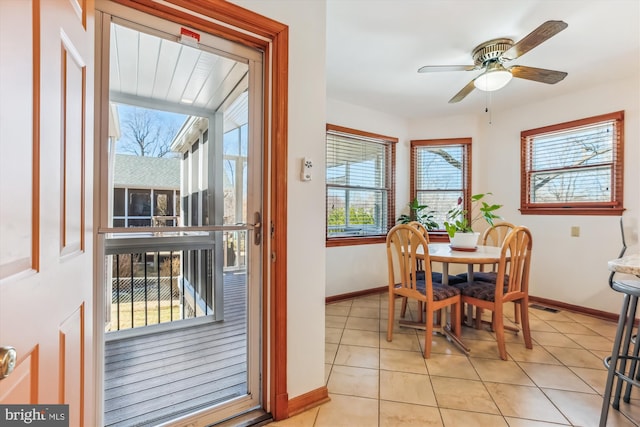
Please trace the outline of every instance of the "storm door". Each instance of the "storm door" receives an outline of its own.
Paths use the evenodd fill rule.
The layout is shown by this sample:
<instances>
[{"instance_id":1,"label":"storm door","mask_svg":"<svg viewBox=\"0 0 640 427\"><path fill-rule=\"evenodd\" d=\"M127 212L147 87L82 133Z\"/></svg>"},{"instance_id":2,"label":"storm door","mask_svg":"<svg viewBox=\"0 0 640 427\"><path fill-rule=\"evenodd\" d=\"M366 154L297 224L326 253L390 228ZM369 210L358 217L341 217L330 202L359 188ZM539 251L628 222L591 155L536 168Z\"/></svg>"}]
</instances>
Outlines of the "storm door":
<instances>
[{"instance_id":1,"label":"storm door","mask_svg":"<svg viewBox=\"0 0 640 427\"><path fill-rule=\"evenodd\" d=\"M99 240L103 267L104 347L104 425L157 425L179 422L211 423L261 407L260 361L262 241L261 236L262 182L262 53L212 35L107 3L97 15L100 38L101 82L106 99L102 99L102 142L100 164L105 170L100 191L105 209L101 209Z\"/></svg>"}]
</instances>

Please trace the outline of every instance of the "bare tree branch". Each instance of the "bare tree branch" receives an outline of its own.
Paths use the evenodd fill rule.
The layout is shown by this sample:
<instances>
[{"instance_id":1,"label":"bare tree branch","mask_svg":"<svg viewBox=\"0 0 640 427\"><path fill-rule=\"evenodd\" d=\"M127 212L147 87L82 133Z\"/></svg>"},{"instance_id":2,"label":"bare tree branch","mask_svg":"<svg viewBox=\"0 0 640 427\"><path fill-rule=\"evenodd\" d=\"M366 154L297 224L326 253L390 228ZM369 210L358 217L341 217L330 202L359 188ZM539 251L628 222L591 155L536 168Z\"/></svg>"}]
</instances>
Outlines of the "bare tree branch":
<instances>
[{"instance_id":1,"label":"bare tree branch","mask_svg":"<svg viewBox=\"0 0 640 427\"><path fill-rule=\"evenodd\" d=\"M151 110L140 108L134 108L131 115L123 121L124 129L123 135L121 139L122 145L122 151L140 156L163 157L171 153L170 146L174 136L177 132L177 125L173 122L162 119L159 114Z\"/></svg>"},{"instance_id":2,"label":"bare tree branch","mask_svg":"<svg viewBox=\"0 0 640 427\"><path fill-rule=\"evenodd\" d=\"M454 167L458 169L462 169L462 163L449 154L450 153L445 150L437 148L429 148L428 151L441 157L448 163Z\"/></svg>"}]
</instances>

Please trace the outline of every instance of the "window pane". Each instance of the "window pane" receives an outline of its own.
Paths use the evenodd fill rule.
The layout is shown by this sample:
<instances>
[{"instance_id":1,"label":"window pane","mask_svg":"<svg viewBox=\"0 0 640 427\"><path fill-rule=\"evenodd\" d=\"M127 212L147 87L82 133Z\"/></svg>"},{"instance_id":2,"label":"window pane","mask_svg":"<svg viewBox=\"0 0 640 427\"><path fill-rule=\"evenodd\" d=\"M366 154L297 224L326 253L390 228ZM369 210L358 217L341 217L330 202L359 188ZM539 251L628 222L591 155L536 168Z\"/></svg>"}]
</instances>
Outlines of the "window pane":
<instances>
[{"instance_id":1,"label":"window pane","mask_svg":"<svg viewBox=\"0 0 640 427\"><path fill-rule=\"evenodd\" d=\"M151 216L151 207L150 190L137 190L133 189L129 191L129 203L128 210L129 216Z\"/></svg>"},{"instance_id":2,"label":"window pane","mask_svg":"<svg viewBox=\"0 0 640 427\"><path fill-rule=\"evenodd\" d=\"M445 143L441 140L412 141L412 159L414 163L413 187L415 192L412 197L417 197L419 204L428 206L427 211L432 211L434 221L439 225L438 229L442 229L448 211L457 206L459 198L467 201L469 190L468 173L470 158L470 139L463 139L449 140Z\"/></svg>"},{"instance_id":3,"label":"window pane","mask_svg":"<svg viewBox=\"0 0 640 427\"><path fill-rule=\"evenodd\" d=\"M238 156L240 153L240 128L237 128L225 133L223 138L224 154Z\"/></svg>"},{"instance_id":4,"label":"window pane","mask_svg":"<svg viewBox=\"0 0 640 427\"><path fill-rule=\"evenodd\" d=\"M346 222L346 216L345 212L346 206L346 191L338 189L327 189L327 213L328 235L345 232Z\"/></svg>"},{"instance_id":5,"label":"window pane","mask_svg":"<svg viewBox=\"0 0 640 427\"><path fill-rule=\"evenodd\" d=\"M114 216L125 216L125 209L126 203L125 188L115 188L113 191L113 212Z\"/></svg>"},{"instance_id":6,"label":"window pane","mask_svg":"<svg viewBox=\"0 0 640 427\"><path fill-rule=\"evenodd\" d=\"M327 137L326 181L327 185L327 237L377 236L385 235L389 226L389 194L392 146L388 141L348 134L329 132Z\"/></svg>"},{"instance_id":7,"label":"window pane","mask_svg":"<svg viewBox=\"0 0 640 427\"><path fill-rule=\"evenodd\" d=\"M462 169L464 152L462 147L422 147L417 150L417 162L416 185L418 190L423 189L428 189L433 190L458 189L463 188L463 178Z\"/></svg>"},{"instance_id":8,"label":"window pane","mask_svg":"<svg viewBox=\"0 0 640 427\"><path fill-rule=\"evenodd\" d=\"M594 128L537 137L533 138L532 144L533 150L533 161L532 168L535 170L574 167L580 167L611 162L613 151L613 134L611 125Z\"/></svg>"},{"instance_id":9,"label":"window pane","mask_svg":"<svg viewBox=\"0 0 640 427\"><path fill-rule=\"evenodd\" d=\"M386 191L368 191L328 189L327 208L328 235L333 237L344 236L378 235L386 233L386 219L387 215L385 211Z\"/></svg>"},{"instance_id":10,"label":"window pane","mask_svg":"<svg viewBox=\"0 0 640 427\"><path fill-rule=\"evenodd\" d=\"M344 138L336 138L328 137L327 146L327 178L328 182L358 187L386 187L385 178L386 173L385 164L385 148L383 144Z\"/></svg>"},{"instance_id":11,"label":"window pane","mask_svg":"<svg viewBox=\"0 0 640 427\"><path fill-rule=\"evenodd\" d=\"M579 171L570 171L547 173L536 173L532 174L532 194L531 201L537 203L582 202L605 202L611 200L611 176L610 169L601 167Z\"/></svg>"},{"instance_id":12,"label":"window pane","mask_svg":"<svg viewBox=\"0 0 640 427\"><path fill-rule=\"evenodd\" d=\"M359 228L363 234L384 234L383 225L385 222L386 214L383 201L386 197L384 192L380 191L358 191L352 190L348 192L349 210L348 225L354 228Z\"/></svg>"},{"instance_id":13,"label":"window pane","mask_svg":"<svg viewBox=\"0 0 640 427\"><path fill-rule=\"evenodd\" d=\"M426 205L429 207L426 211L434 211L434 222L435 220L441 227L446 219L446 213L451 209L457 206L458 199L465 196L462 191L453 191L449 192L439 191L434 191L432 192L418 192L418 199L421 205Z\"/></svg>"}]
</instances>

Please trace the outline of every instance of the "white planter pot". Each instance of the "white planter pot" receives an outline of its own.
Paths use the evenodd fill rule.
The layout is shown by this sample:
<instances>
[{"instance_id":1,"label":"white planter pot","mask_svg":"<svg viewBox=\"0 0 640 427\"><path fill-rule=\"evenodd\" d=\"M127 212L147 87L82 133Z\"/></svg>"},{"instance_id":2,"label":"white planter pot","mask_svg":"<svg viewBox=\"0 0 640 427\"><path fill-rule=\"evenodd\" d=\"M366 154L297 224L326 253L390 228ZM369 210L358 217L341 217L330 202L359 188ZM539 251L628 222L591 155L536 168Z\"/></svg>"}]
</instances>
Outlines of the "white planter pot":
<instances>
[{"instance_id":1,"label":"white planter pot","mask_svg":"<svg viewBox=\"0 0 640 427\"><path fill-rule=\"evenodd\" d=\"M453 237L450 238L450 243L452 247L457 248L476 248L480 232L465 233L463 232L456 232Z\"/></svg>"}]
</instances>

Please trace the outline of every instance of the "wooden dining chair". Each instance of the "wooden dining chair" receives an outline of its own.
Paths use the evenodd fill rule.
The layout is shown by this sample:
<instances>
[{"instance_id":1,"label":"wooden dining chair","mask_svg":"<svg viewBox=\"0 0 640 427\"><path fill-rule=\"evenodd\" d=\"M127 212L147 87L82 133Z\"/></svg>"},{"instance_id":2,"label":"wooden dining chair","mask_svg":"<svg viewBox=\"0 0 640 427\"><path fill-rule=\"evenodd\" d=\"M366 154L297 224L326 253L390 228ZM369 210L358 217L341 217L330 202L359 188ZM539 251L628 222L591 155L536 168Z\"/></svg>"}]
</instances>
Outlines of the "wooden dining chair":
<instances>
[{"instance_id":1,"label":"wooden dining chair","mask_svg":"<svg viewBox=\"0 0 640 427\"><path fill-rule=\"evenodd\" d=\"M507 222L499 222L484 231L481 240L481 245L488 246L500 247L504 241L509 232L515 228L514 224ZM497 264L480 264L479 271L473 273L473 277L475 281L479 281L496 284L497 274ZM476 328L480 328L482 313L482 309L476 306L476 311L475 320ZM514 322L518 325L520 317L518 304L514 304ZM463 273L456 276L468 282L468 273Z\"/></svg>"},{"instance_id":2,"label":"wooden dining chair","mask_svg":"<svg viewBox=\"0 0 640 427\"><path fill-rule=\"evenodd\" d=\"M460 293L459 289L432 281L431 270L427 241L420 230L410 224L400 224L393 227L387 235L386 242L388 266L388 291L389 299L387 341L392 341L395 316L395 298L398 297L415 300L425 306L425 338L424 357L429 359L431 350L434 325L434 313L446 307L451 307L451 325L453 334L459 338L461 329ZM424 279L417 279L418 265L417 259L424 259L423 267L425 272Z\"/></svg>"},{"instance_id":3,"label":"wooden dining chair","mask_svg":"<svg viewBox=\"0 0 640 427\"><path fill-rule=\"evenodd\" d=\"M419 230L425 238L427 245L429 242L429 236L428 231L424 225L418 221L412 221L407 224L412 226ZM418 264L417 279L424 280L425 276L424 262L422 258L416 261ZM448 275L448 285L453 285L467 281L467 279L454 275ZM442 283L442 273L434 271L432 267L431 274L432 282ZM402 304L401 315L404 318L406 314L407 300L405 297ZM419 321L422 321L422 313L424 309L420 303L421 310L419 316ZM437 314L437 321L440 321L440 311Z\"/></svg>"},{"instance_id":4,"label":"wooden dining chair","mask_svg":"<svg viewBox=\"0 0 640 427\"><path fill-rule=\"evenodd\" d=\"M500 356L503 360L507 360L505 341L504 304L509 303L514 303L520 306L521 324L526 348L531 349L532 345L529 322L528 309L529 296L528 288L532 243L532 237L529 229L523 226L514 227L505 238L501 247L500 260L497 267L496 283L504 286L473 280L475 281L462 285L456 285L461 288L462 303L467 303L482 309L492 310L492 327L495 332Z\"/></svg>"}]
</instances>

